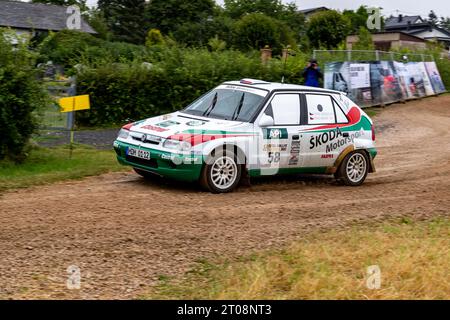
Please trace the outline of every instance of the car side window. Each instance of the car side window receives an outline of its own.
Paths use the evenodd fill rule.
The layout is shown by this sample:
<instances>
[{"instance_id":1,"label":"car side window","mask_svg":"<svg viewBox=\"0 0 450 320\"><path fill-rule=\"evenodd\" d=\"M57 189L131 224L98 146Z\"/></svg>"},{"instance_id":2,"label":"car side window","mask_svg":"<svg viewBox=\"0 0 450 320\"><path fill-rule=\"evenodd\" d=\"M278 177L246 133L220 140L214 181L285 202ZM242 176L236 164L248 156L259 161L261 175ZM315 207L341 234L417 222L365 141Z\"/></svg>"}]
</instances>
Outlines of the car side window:
<instances>
[{"instance_id":1,"label":"car side window","mask_svg":"<svg viewBox=\"0 0 450 320\"><path fill-rule=\"evenodd\" d=\"M333 102L335 110L336 118L336 122L340 124L347 123L349 122L347 117L339 105L336 101L337 100L333 100Z\"/></svg>"},{"instance_id":2,"label":"car side window","mask_svg":"<svg viewBox=\"0 0 450 320\"><path fill-rule=\"evenodd\" d=\"M306 94L307 107L308 113L308 124L336 124L336 119L333 102L331 96L327 95L319 94Z\"/></svg>"},{"instance_id":3,"label":"car side window","mask_svg":"<svg viewBox=\"0 0 450 320\"><path fill-rule=\"evenodd\" d=\"M276 94L273 98L268 108L266 109L265 114L273 117L275 125L300 125L300 98L299 94Z\"/></svg>"}]
</instances>

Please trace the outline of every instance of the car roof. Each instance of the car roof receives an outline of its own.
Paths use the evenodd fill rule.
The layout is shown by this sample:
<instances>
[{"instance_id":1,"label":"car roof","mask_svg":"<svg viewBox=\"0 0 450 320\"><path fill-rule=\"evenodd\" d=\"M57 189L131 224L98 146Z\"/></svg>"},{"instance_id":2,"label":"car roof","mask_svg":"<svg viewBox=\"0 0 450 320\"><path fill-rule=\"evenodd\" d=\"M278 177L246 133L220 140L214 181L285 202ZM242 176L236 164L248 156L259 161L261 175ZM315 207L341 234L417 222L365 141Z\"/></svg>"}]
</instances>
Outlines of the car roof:
<instances>
[{"instance_id":1,"label":"car roof","mask_svg":"<svg viewBox=\"0 0 450 320\"><path fill-rule=\"evenodd\" d=\"M228 81L223 84L230 85L237 85L244 86L261 89L270 91L270 92L274 91L283 90L300 90L305 91L324 92L338 94L345 94L339 91L308 86L292 84L272 82L267 82L262 80L252 79L243 79L239 81Z\"/></svg>"}]
</instances>

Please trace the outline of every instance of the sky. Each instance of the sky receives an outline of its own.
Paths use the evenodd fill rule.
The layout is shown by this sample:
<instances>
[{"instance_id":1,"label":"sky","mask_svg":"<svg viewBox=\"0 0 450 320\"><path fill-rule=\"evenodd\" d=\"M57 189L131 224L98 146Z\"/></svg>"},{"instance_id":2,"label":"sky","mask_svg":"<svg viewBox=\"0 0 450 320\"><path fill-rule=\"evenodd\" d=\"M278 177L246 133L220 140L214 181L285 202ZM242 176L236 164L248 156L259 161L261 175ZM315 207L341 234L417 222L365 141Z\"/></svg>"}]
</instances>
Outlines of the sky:
<instances>
[{"instance_id":1,"label":"sky","mask_svg":"<svg viewBox=\"0 0 450 320\"><path fill-rule=\"evenodd\" d=\"M303 0L287 1L283 0L284 3L295 2L300 9L304 9L322 6L325 6L329 8L344 10L345 9L357 9L360 5L364 5L378 7L382 7L383 9L382 13L386 16L392 15L397 16L398 14L409 15L420 15L425 18L432 9L439 17L441 16L450 17L450 5L448 0L367 0ZM95 5L97 1L95 0L88 0L88 5ZM218 4L223 4L223 0L217 0Z\"/></svg>"}]
</instances>

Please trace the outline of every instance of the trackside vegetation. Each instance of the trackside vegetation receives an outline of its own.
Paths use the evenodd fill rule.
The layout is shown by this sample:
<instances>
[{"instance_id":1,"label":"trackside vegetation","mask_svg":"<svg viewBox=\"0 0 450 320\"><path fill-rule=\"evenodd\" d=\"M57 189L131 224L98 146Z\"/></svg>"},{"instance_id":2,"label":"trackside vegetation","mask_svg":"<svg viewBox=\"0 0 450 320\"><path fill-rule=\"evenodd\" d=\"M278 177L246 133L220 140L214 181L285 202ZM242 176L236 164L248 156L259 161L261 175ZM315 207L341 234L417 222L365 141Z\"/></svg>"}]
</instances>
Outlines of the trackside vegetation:
<instances>
[{"instance_id":1,"label":"trackside vegetation","mask_svg":"<svg viewBox=\"0 0 450 320\"><path fill-rule=\"evenodd\" d=\"M161 276L159 284L147 295L141 298L152 299L316 299L447 299L450 295L449 265L450 257L450 219L446 217L428 221L415 221L405 218L376 226L355 226L350 229L319 232L306 237L281 250L264 252L235 260L218 262L202 262L182 279L174 279ZM367 287L368 276L367 267L377 265L381 271L381 287L374 290Z\"/></svg>"},{"instance_id":2,"label":"trackside vegetation","mask_svg":"<svg viewBox=\"0 0 450 320\"><path fill-rule=\"evenodd\" d=\"M35 147L29 148L29 155L19 166L11 161L4 161L0 162L0 192L11 189L23 188L38 185L42 185L64 180L68 180L79 179L84 177L97 175L109 172L124 170L117 162L113 151L98 150L88 146L80 145L75 145L73 151L72 158L69 158L69 146L63 146L52 148L47 148Z\"/></svg>"}]
</instances>

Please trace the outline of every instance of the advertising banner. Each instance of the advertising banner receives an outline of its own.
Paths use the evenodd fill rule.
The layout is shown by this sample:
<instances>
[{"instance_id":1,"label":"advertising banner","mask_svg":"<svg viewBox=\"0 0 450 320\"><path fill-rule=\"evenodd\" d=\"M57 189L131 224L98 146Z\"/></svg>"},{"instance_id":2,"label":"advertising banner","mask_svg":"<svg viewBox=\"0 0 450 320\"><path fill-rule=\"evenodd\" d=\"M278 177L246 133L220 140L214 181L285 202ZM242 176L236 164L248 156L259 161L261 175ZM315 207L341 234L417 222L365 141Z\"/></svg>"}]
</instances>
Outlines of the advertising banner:
<instances>
[{"instance_id":1,"label":"advertising banner","mask_svg":"<svg viewBox=\"0 0 450 320\"><path fill-rule=\"evenodd\" d=\"M420 69L419 68L418 62L407 62L406 67L408 71L408 80L407 84L414 98L423 97L426 95L423 78L422 77L422 73Z\"/></svg>"},{"instance_id":2,"label":"advertising banner","mask_svg":"<svg viewBox=\"0 0 450 320\"><path fill-rule=\"evenodd\" d=\"M406 63L394 61L354 61L350 62L337 62L327 63L325 67L324 84L325 88L340 91L345 93L355 102L364 107L376 105L387 104L399 101L433 95L439 93L445 92L445 87L441 78L435 62L408 62Z\"/></svg>"},{"instance_id":3,"label":"advertising banner","mask_svg":"<svg viewBox=\"0 0 450 320\"><path fill-rule=\"evenodd\" d=\"M406 66L403 62L398 62L394 61L394 66L397 76L398 80L402 93L403 96L405 100L414 98L414 97L408 85L407 86L408 81L408 77L409 75L408 70Z\"/></svg>"},{"instance_id":4,"label":"advertising banner","mask_svg":"<svg viewBox=\"0 0 450 320\"><path fill-rule=\"evenodd\" d=\"M348 62L335 62L333 63L327 63L325 66L324 87L328 89L340 91L348 94L350 93L349 88L349 81Z\"/></svg>"},{"instance_id":5,"label":"advertising banner","mask_svg":"<svg viewBox=\"0 0 450 320\"><path fill-rule=\"evenodd\" d=\"M356 102L361 105L372 105L371 77L370 70L370 63L350 63L349 65L350 97L352 99Z\"/></svg>"},{"instance_id":6,"label":"advertising banner","mask_svg":"<svg viewBox=\"0 0 450 320\"><path fill-rule=\"evenodd\" d=\"M438 94L446 91L441 77L436 64L433 60L433 62L425 62L425 66L429 77L431 82L431 84L435 93Z\"/></svg>"},{"instance_id":7,"label":"advertising banner","mask_svg":"<svg viewBox=\"0 0 450 320\"><path fill-rule=\"evenodd\" d=\"M425 92L426 96L434 95L435 93L433 88L429 77L424 62L418 62L418 70L419 70L423 80L424 84Z\"/></svg>"}]
</instances>

